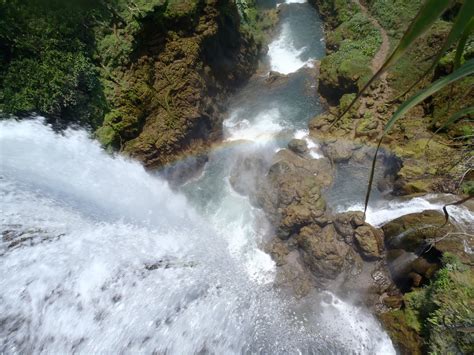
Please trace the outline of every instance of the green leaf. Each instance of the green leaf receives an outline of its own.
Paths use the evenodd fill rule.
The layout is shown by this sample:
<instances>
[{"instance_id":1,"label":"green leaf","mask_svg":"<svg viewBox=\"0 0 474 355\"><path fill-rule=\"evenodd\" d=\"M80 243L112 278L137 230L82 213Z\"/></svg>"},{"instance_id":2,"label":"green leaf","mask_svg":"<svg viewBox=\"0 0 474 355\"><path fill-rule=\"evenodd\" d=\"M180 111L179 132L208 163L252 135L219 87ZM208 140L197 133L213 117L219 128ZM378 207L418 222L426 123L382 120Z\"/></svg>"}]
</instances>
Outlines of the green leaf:
<instances>
[{"instance_id":1,"label":"green leaf","mask_svg":"<svg viewBox=\"0 0 474 355\"><path fill-rule=\"evenodd\" d=\"M471 18L464 31L458 43L454 60L454 69L455 69L459 68L461 64L461 60L467 40L469 37L474 31L474 14L471 14ZM472 5L474 2L471 1Z\"/></svg>"},{"instance_id":2,"label":"green leaf","mask_svg":"<svg viewBox=\"0 0 474 355\"><path fill-rule=\"evenodd\" d=\"M426 0L416 16L404 34L397 47L381 67L372 77L359 92L355 98L338 118L333 122L332 126L349 111L355 103L374 81L378 79L390 66L397 62L406 51L420 36L424 34L448 7L452 2L452 0ZM469 0L465 2L474 2Z\"/></svg>"},{"instance_id":3,"label":"green leaf","mask_svg":"<svg viewBox=\"0 0 474 355\"><path fill-rule=\"evenodd\" d=\"M452 73L446 76L441 78L406 101L399 107L392 117L387 123L384 129L384 135L390 130L396 121L404 115L407 111L438 91L448 85L462 78L474 73L474 59L471 59L459 68Z\"/></svg>"},{"instance_id":4,"label":"green leaf","mask_svg":"<svg viewBox=\"0 0 474 355\"><path fill-rule=\"evenodd\" d=\"M474 59L471 59L452 73L446 76L441 78L406 101L400 106L385 126L382 136L379 141L374 156L369 177L368 189L366 194L364 210L364 215L367 209L372 187L375 170L377 155L384 137L390 130L396 122L399 119L409 110L427 98L448 85L454 82L474 73Z\"/></svg>"},{"instance_id":5,"label":"green leaf","mask_svg":"<svg viewBox=\"0 0 474 355\"><path fill-rule=\"evenodd\" d=\"M399 95L397 99L403 97L415 87L434 69L445 53L461 36L466 36L464 43L460 49L456 53L456 57L459 53L459 64L465 44L470 33L474 27L474 1L465 1L460 10L454 22L450 32L444 42L442 48L438 52L430 67L422 74L420 78L407 89L403 94ZM455 69L461 65L456 66L456 59L455 61ZM469 26L471 26L471 31L469 31Z\"/></svg>"},{"instance_id":6,"label":"green leaf","mask_svg":"<svg viewBox=\"0 0 474 355\"><path fill-rule=\"evenodd\" d=\"M434 132L433 136L440 131L453 124L456 122L460 119L468 115L473 114L474 114L474 106L472 106L463 109L457 112L450 116L450 118L441 126Z\"/></svg>"}]
</instances>

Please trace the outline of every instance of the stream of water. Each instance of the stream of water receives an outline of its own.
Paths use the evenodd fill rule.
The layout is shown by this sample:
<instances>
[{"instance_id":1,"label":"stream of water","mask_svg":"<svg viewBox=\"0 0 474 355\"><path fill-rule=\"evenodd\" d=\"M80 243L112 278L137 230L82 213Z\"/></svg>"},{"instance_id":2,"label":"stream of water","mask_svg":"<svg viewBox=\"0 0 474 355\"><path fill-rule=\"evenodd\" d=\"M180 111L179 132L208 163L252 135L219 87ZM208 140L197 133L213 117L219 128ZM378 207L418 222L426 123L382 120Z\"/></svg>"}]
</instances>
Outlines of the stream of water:
<instances>
[{"instance_id":1,"label":"stream of water","mask_svg":"<svg viewBox=\"0 0 474 355\"><path fill-rule=\"evenodd\" d=\"M201 354L278 353L307 354L325 353L395 354L390 340L374 317L367 310L352 305L327 292L314 292L302 299L290 298L273 286L276 264L260 247L271 230L262 211L253 207L247 198L235 193L229 184L229 175L237 157L260 152L269 158L293 137L306 138L310 144L314 159L320 156L317 145L308 138L306 129L308 120L321 111L310 72L314 60L324 56L322 24L315 10L303 0L290 0L268 51L267 69L290 75L284 84L269 89L264 77L257 77L232 98L224 125L225 144L210 153L209 160L200 176L173 191L164 179L147 173L138 163L105 153L84 131L70 130L58 135L40 120L0 121L1 162L0 177L1 215L0 219L3 241L0 245L0 353L112 353ZM394 216L386 214L390 207L369 212L369 220L378 225ZM424 209L432 202L424 200L411 209L404 204L403 213Z\"/></svg>"}]
</instances>

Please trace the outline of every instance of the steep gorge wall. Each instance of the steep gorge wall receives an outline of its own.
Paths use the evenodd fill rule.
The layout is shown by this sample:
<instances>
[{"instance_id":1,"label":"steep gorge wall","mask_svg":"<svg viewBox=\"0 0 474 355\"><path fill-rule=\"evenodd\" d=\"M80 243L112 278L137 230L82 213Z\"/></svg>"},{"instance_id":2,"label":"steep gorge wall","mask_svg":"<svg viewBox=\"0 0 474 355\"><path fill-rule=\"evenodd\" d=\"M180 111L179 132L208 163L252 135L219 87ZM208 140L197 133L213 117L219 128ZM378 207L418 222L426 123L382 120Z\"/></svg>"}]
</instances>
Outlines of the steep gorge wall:
<instances>
[{"instance_id":1,"label":"steep gorge wall","mask_svg":"<svg viewBox=\"0 0 474 355\"><path fill-rule=\"evenodd\" d=\"M177 159L181 155L198 151L220 137L223 111L227 94L248 78L256 69L259 47L251 33L243 29L237 7L234 2L227 0L209 1L194 1L188 6L178 6L181 12L171 11L169 6L159 14L155 13L142 20L144 25L136 37L138 44L129 66L115 74L120 77L112 88L112 110L106 115L103 125L97 132L99 139L106 145L119 149L150 166L159 166Z\"/></svg>"},{"instance_id":2,"label":"steep gorge wall","mask_svg":"<svg viewBox=\"0 0 474 355\"><path fill-rule=\"evenodd\" d=\"M0 3L0 116L30 117L33 112L42 115L59 129L72 125L88 126L107 149L120 151L142 161L147 167L159 166L177 159L181 155L198 151L220 137L222 113L228 93L241 84L252 75L256 68L262 37L257 25L258 14L254 1L216 0L121 0L108 1L77 0L13 0Z\"/></svg>"}]
</instances>

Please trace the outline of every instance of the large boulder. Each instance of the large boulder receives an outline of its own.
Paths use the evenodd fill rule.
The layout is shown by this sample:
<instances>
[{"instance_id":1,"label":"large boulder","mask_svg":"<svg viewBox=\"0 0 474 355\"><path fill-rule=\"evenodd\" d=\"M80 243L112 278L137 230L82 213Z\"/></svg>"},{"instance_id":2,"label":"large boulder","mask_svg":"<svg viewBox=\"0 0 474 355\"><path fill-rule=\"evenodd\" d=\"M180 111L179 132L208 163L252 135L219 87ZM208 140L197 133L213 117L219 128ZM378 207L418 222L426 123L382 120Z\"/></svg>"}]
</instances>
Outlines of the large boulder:
<instances>
[{"instance_id":1,"label":"large boulder","mask_svg":"<svg viewBox=\"0 0 474 355\"><path fill-rule=\"evenodd\" d=\"M329 157L329 158L336 163L341 163L349 161L352 157L353 151L353 144L344 142L334 142L324 143L321 148L325 155Z\"/></svg>"},{"instance_id":2,"label":"large boulder","mask_svg":"<svg viewBox=\"0 0 474 355\"><path fill-rule=\"evenodd\" d=\"M383 233L378 229L372 227L368 225L364 225L357 228L354 233L354 237L355 243L362 256L367 259L377 259L381 258L382 253L383 249Z\"/></svg>"},{"instance_id":3,"label":"large boulder","mask_svg":"<svg viewBox=\"0 0 474 355\"><path fill-rule=\"evenodd\" d=\"M420 254L427 251L431 246L442 252L451 252L458 255L464 260L466 256L464 250L463 240L451 234L457 230L451 222L446 223L444 214L438 211L432 210L426 210L422 212L405 215L385 224L382 228L385 235L385 243L389 249L402 249L409 252Z\"/></svg>"},{"instance_id":4,"label":"large boulder","mask_svg":"<svg viewBox=\"0 0 474 355\"><path fill-rule=\"evenodd\" d=\"M245 155L238 157L230 173L229 182L235 191L243 195L250 196L254 196L259 185L260 180L264 179L268 169L268 162L264 155L260 154L254 154L250 155Z\"/></svg>"},{"instance_id":5,"label":"large boulder","mask_svg":"<svg viewBox=\"0 0 474 355\"><path fill-rule=\"evenodd\" d=\"M297 237L297 240L303 260L313 273L317 277L325 279L334 279L340 274L344 267L346 256L350 252L350 247L344 242L339 239L337 233L332 225L328 225L322 228L314 226L302 228Z\"/></svg>"},{"instance_id":6,"label":"large boulder","mask_svg":"<svg viewBox=\"0 0 474 355\"><path fill-rule=\"evenodd\" d=\"M427 210L422 212L410 214L400 217L382 226L385 236L385 243L388 249L387 256L388 265L393 279L403 291L409 291L414 287L418 287L428 282L441 265L440 257L445 253L450 253L455 255L464 263L468 265L474 265L474 259L464 246L469 242L463 234L459 232L454 224L446 221L443 213L433 210Z\"/></svg>"},{"instance_id":7,"label":"large boulder","mask_svg":"<svg viewBox=\"0 0 474 355\"><path fill-rule=\"evenodd\" d=\"M332 167L327 159L312 159L306 158L288 149L284 149L276 154L274 161L264 179L259 182L254 198L258 206L262 207L270 220L276 227L277 235L283 239L289 238L291 234L297 233L302 227L315 223L321 225L327 224L327 219L323 216L327 206L321 192L321 188L329 186L332 182Z\"/></svg>"},{"instance_id":8,"label":"large boulder","mask_svg":"<svg viewBox=\"0 0 474 355\"><path fill-rule=\"evenodd\" d=\"M304 156L308 151L308 149L306 141L302 139L294 139L289 142L288 147L291 151L297 154Z\"/></svg>"},{"instance_id":9,"label":"large boulder","mask_svg":"<svg viewBox=\"0 0 474 355\"><path fill-rule=\"evenodd\" d=\"M350 212L340 213L334 217L333 221L335 228L338 233L349 245L354 246L364 259L369 260L381 259L383 251L383 232L379 229L373 227L364 221L364 217L362 212L354 212Z\"/></svg>"}]
</instances>

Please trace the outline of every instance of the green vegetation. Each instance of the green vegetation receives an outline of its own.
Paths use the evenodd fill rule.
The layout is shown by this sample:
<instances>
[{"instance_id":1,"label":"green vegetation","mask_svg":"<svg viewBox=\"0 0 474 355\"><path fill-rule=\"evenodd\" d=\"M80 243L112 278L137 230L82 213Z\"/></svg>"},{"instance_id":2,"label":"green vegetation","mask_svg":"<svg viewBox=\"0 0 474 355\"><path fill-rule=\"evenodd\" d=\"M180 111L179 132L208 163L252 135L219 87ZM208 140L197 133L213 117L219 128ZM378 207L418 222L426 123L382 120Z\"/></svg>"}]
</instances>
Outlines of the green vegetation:
<instances>
[{"instance_id":1,"label":"green vegetation","mask_svg":"<svg viewBox=\"0 0 474 355\"><path fill-rule=\"evenodd\" d=\"M53 119L96 126L100 123L105 104L98 72L92 60L94 41L90 27L93 16L98 13L99 8L89 1L33 0L1 0L0 5L0 76L0 110L9 113L20 114L36 111Z\"/></svg>"},{"instance_id":2,"label":"green vegetation","mask_svg":"<svg viewBox=\"0 0 474 355\"><path fill-rule=\"evenodd\" d=\"M370 7L371 12L375 15L383 28L387 29L388 35L399 40L411 20L414 19L424 0L368 0L367 2Z\"/></svg>"},{"instance_id":3,"label":"green vegetation","mask_svg":"<svg viewBox=\"0 0 474 355\"><path fill-rule=\"evenodd\" d=\"M474 323L474 276L472 269L462 264L454 255L446 253L442 258L443 268L439 270L429 285L423 288L415 290L404 295L404 309L392 311L386 319L393 317L394 321L422 336L425 340L424 348L431 354L437 354L474 353L474 335L471 330ZM389 331L400 333L400 325L393 324L394 328L390 326ZM398 340L407 341L410 337Z\"/></svg>"},{"instance_id":4,"label":"green vegetation","mask_svg":"<svg viewBox=\"0 0 474 355\"><path fill-rule=\"evenodd\" d=\"M269 10L258 10L256 4L256 0L237 0L236 2L241 18L243 19L242 24L242 30L250 34L255 40L260 48L262 46L267 42L266 34L278 21L278 16L276 10L273 9Z\"/></svg>"},{"instance_id":5,"label":"green vegetation","mask_svg":"<svg viewBox=\"0 0 474 355\"><path fill-rule=\"evenodd\" d=\"M345 115L357 101L383 73L400 60L411 46L415 44L418 39L426 33L444 12L450 8L451 0L426 0L421 7L390 56L385 61L378 71L363 85L354 99L345 109L333 123L333 125ZM407 111L447 86L458 82L474 73L474 59L468 60L461 67L463 53L457 53L454 58L458 58L453 67L454 71L448 75L442 77L422 90L400 105L391 118L385 125L382 135L379 140L372 164L365 201L365 211L367 208L370 197L378 152L384 138L396 123ZM426 77L441 59L450 46L459 41L458 50L464 52L466 39L473 29L472 20L474 13L474 3L468 1L462 3L449 32L444 40L431 65L406 92L408 92Z\"/></svg>"},{"instance_id":6,"label":"green vegetation","mask_svg":"<svg viewBox=\"0 0 474 355\"><path fill-rule=\"evenodd\" d=\"M321 89L324 95L332 100L337 100L345 93L352 92L356 92L361 89L364 83L372 76L371 63L373 57L379 48L381 43L381 37L379 32L364 13L356 6L346 4L342 1L334 1L334 7L331 11L335 12L338 23L334 30L328 32L327 41L327 46L330 50L327 56L322 59L321 64L321 73L320 77L321 85Z\"/></svg>"}]
</instances>

